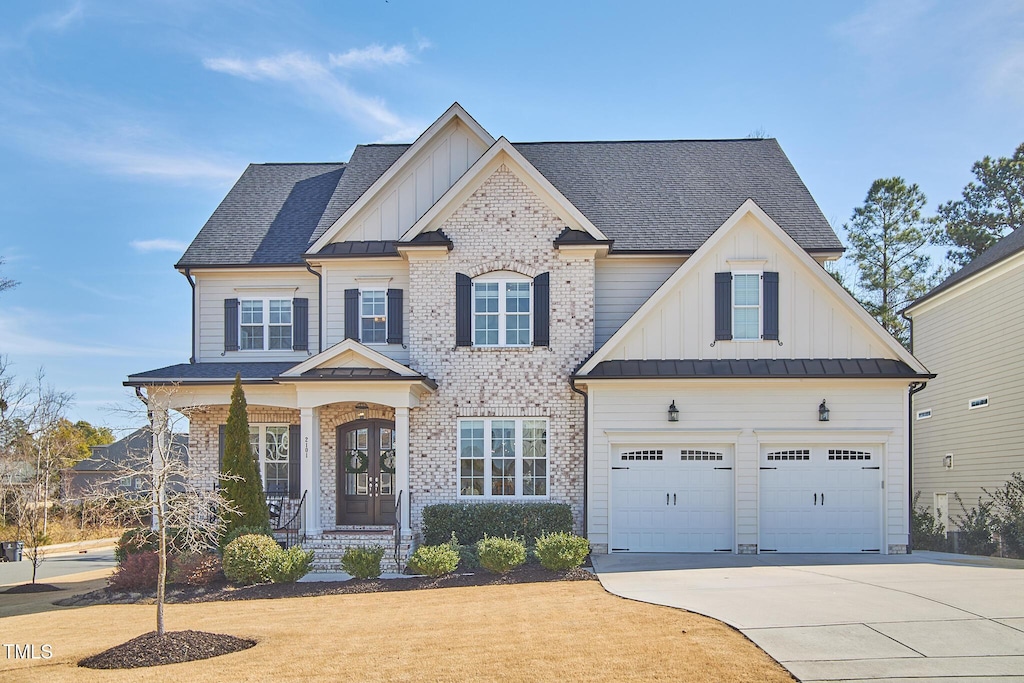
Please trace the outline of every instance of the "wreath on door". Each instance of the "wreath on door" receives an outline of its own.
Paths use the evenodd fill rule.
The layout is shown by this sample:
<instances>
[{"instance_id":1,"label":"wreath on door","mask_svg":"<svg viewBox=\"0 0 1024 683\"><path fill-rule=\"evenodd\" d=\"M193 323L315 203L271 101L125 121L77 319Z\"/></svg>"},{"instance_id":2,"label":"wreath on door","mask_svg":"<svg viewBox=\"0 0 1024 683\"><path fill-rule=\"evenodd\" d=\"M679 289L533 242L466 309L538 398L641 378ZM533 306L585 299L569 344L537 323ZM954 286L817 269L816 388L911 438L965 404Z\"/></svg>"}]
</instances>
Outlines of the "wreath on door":
<instances>
[{"instance_id":1,"label":"wreath on door","mask_svg":"<svg viewBox=\"0 0 1024 683\"><path fill-rule=\"evenodd\" d=\"M380 468L383 473L392 474L396 474L395 455L395 450L389 450L381 452Z\"/></svg>"},{"instance_id":2,"label":"wreath on door","mask_svg":"<svg viewBox=\"0 0 1024 683\"><path fill-rule=\"evenodd\" d=\"M349 474L359 474L368 472L368 453L364 450L353 449L347 451L344 460L344 464L345 472Z\"/></svg>"}]
</instances>

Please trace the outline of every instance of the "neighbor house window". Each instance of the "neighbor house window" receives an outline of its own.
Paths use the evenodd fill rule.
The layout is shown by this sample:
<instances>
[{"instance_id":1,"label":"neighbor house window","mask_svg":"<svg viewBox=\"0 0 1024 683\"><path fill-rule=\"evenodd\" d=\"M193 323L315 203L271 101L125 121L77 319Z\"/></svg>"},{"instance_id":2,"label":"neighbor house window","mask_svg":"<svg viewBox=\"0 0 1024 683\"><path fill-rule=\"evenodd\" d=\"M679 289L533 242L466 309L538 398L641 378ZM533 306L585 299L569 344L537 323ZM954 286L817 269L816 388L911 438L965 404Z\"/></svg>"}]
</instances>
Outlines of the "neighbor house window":
<instances>
[{"instance_id":1,"label":"neighbor house window","mask_svg":"<svg viewBox=\"0 0 1024 683\"><path fill-rule=\"evenodd\" d=\"M387 339L386 294L385 290L360 290L360 341L365 344L385 344Z\"/></svg>"},{"instance_id":2,"label":"neighbor house window","mask_svg":"<svg viewBox=\"0 0 1024 683\"><path fill-rule=\"evenodd\" d=\"M502 418L482 419L464 419L459 421L459 490L461 496L506 497L522 496L526 497L548 495L548 421L541 418L524 418L516 419Z\"/></svg>"},{"instance_id":3,"label":"neighbor house window","mask_svg":"<svg viewBox=\"0 0 1024 683\"><path fill-rule=\"evenodd\" d=\"M917 420L921 420L928 419L932 416L932 409L924 409L920 410L916 413Z\"/></svg>"},{"instance_id":4,"label":"neighbor house window","mask_svg":"<svg viewBox=\"0 0 1024 683\"><path fill-rule=\"evenodd\" d=\"M989 399L986 395L985 397L974 398L969 401L969 410L973 410L979 408L987 407L989 404Z\"/></svg>"},{"instance_id":5,"label":"neighbor house window","mask_svg":"<svg viewBox=\"0 0 1024 683\"><path fill-rule=\"evenodd\" d=\"M240 350L292 350L292 302L288 299L250 299L241 300L239 346Z\"/></svg>"},{"instance_id":6,"label":"neighbor house window","mask_svg":"<svg viewBox=\"0 0 1024 683\"><path fill-rule=\"evenodd\" d=\"M288 466L290 445L289 440L289 425L258 424L249 426L250 434L250 444L254 456L258 461L265 491L271 495L288 495L289 475Z\"/></svg>"},{"instance_id":7,"label":"neighbor house window","mask_svg":"<svg viewBox=\"0 0 1024 683\"><path fill-rule=\"evenodd\" d=\"M761 336L760 328L761 292L761 273L733 273L733 340L759 340Z\"/></svg>"},{"instance_id":8,"label":"neighbor house window","mask_svg":"<svg viewBox=\"0 0 1024 683\"><path fill-rule=\"evenodd\" d=\"M532 321L531 316L532 303L531 280L515 273L495 273L477 278L473 283L473 325L475 346L527 346L531 344Z\"/></svg>"}]
</instances>

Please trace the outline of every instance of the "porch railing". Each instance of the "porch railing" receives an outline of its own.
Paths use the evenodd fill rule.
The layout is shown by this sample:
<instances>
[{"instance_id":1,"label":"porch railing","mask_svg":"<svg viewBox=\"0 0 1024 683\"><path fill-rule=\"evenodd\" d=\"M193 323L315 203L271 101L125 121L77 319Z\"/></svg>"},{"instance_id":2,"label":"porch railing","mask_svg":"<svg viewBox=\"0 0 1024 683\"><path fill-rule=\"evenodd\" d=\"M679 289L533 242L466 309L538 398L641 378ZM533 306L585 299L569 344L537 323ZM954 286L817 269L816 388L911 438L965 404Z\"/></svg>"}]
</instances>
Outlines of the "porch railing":
<instances>
[{"instance_id":1,"label":"porch railing","mask_svg":"<svg viewBox=\"0 0 1024 683\"><path fill-rule=\"evenodd\" d=\"M273 526L273 530L275 536L283 545L285 549L301 544L306 539L305 518L304 511L307 491L304 491L302 496L291 517L286 521L282 523L279 516Z\"/></svg>"}]
</instances>

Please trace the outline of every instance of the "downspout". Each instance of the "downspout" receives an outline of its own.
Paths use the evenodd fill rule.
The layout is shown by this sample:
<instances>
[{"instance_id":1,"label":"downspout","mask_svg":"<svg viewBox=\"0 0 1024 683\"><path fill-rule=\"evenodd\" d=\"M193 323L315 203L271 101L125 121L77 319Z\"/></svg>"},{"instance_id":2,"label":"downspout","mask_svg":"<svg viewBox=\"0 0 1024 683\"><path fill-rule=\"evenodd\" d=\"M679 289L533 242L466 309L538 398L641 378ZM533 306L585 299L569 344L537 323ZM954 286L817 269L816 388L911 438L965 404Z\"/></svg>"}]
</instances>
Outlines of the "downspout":
<instances>
[{"instance_id":1,"label":"downspout","mask_svg":"<svg viewBox=\"0 0 1024 683\"><path fill-rule=\"evenodd\" d=\"M189 360L190 364L195 364L196 358L196 284L191 275L189 267L185 267L184 271L184 275L188 281L192 290L191 297L191 355Z\"/></svg>"},{"instance_id":2,"label":"downspout","mask_svg":"<svg viewBox=\"0 0 1024 683\"><path fill-rule=\"evenodd\" d=\"M908 504L908 544L907 553L911 555L913 546L913 499L914 495L913 488L913 435L914 411L913 396L917 393L923 390L927 386L927 382L912 382L909 386L908 427Z\"/></svg>"},{"instance_id":3,"label":"downspout","mask_svg":"<svg viewBox=\"0 0 1024 683\"><path fill-rule=\"evenodd\" d=\"M584 538L588 538L588 497L589 483L588 462L589 440L589 397L588 393L581 390L576 387L574 378L570 378L570 387L572 391L583 396L584 404L584 417L583 426L584 430L583 449L584 488L583 492L582 529Z\"/></svg>"},{"instance_id":4,"label":"downspout","mask_svg":"<svg viewBox=\"0 0 1024 683\"><path fill-rule=\"evenodd\" d=\"M318 349L317 353L323 352L323 332L324 328L323 307L323 296L322 275L311 267L307 261L305 264L306 269L318 279Z\"/></svg>"}]
</instances>

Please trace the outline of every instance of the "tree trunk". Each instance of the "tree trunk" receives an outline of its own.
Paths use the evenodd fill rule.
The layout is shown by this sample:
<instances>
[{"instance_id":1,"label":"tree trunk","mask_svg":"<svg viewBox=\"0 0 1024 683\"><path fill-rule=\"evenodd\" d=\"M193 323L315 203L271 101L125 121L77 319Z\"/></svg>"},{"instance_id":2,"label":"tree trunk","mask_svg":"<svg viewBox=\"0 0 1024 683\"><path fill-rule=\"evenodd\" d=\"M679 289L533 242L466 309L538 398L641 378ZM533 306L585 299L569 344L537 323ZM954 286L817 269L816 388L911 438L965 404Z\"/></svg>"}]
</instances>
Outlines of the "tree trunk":
<instances>
[{"instance_id":1,"label":"tree trunk","mask_svg":"<svg viewBox=\"0 0 1024 683\"><path fill-rule=\"evenodd\" d=\"M157 635L161 637L165 634L164 617L164 606L167 565L167 540L162 497L161 492L157 491L158 506L159 546L159 566L156 598L157 606Z\"/></svg>"}]
</instances>

